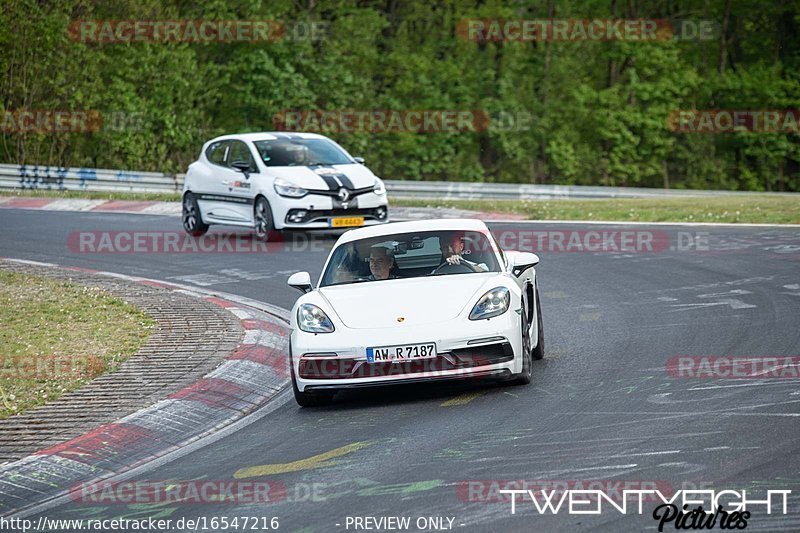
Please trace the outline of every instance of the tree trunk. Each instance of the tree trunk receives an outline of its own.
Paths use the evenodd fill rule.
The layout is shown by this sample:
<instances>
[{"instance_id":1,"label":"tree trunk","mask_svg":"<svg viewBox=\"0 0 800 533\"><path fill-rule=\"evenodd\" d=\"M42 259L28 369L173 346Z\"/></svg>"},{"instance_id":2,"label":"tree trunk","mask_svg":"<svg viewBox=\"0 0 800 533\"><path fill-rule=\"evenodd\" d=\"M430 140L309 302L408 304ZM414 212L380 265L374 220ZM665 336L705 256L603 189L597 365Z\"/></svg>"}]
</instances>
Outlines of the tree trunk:
<instances>
[{"instance_id":1,"label":"tree trunk","mask_svg":"<svg viewBox=\"0 0 800 533\"><path fill-rule=\"evenodd\" d=\"M722 24L720 34L720 43L719 54L718 71L721 75L725 73L728 51L728 47L729 41L727 35L729 27L730 15L730 0L725 0Z\"/></svg>"}]
</instances>

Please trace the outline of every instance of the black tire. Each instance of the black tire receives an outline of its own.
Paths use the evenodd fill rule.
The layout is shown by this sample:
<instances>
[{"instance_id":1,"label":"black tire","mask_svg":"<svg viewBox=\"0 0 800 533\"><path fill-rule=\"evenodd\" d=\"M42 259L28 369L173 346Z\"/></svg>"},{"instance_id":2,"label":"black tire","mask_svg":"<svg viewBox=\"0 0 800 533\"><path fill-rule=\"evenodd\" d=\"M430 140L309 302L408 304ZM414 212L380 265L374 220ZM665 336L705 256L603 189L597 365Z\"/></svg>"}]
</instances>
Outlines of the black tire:
<instances>
[{"instance_id":1,"label":"black tire","mask_svg":"<svg viewBox=\"0 0 800 533\"><path fill-rule=\"evenodd\" d=\"M297 404L302 407L317 407L327 405L331 403L335 392L302 392L298 389L292 360L291 347L289 353L289 361L292 386L295 399Z\"/></svg>"},{"instance_id":2,"label":"black tire","mask_svg":"<svg viewBox=\"0 0 800 533\"><path fill-rule=\"evenodd\" d=\"M537 321L537 343L532 352L532 358L535 360L540 360L544 358L545 354L545 346L543 326L542 314L538 290L538 286L535 291L535 301Z\"/></svg>"},{"instance_id":3,"label":"black tire","mask_svg":"<svg viewBox=\"0 0 800 533\"><path fill-rule=\"evenodd\" d=\"M259 195L254 205L254 227L256 240L264 241L268 241L275 229L273 217L269 203L265 197Z\"/></svg>"},{"instance_id":4,"label":"black tire","mask_svg":"<svg viewBox=\"0 0 800 533\"><path fill-rule=\"evenodd\" d=\"M204 235L209 229L209 225L203 222L201 213L195 197L191 192L186 192L183 198L182 205L182 217L183 227L187 234L196 237Z\"/></svg>"},{"instance_id":5,"label":"black tire","mask_svg":"<svg viewBox=\"0 0 800 533\"><path fill-rule=\"evenodd\" d=\"M300 392L296 383L296 379L292 371L292 384L294 396L297 404L302 407L318 407L328 405L332 402L335 393L331 392Z\"/></svg>"},{"instance_id":6,"label":"black tire","mask_svg":"<svg viewBox=\"0 0 800 533\"><path fill-rule=\"evenodd\" d=\"M531 383L532 379L532 357L530 337L530 327L528 320L527 303L523 300L521 307L521 338L523 361L523 367L521 372L512 379L515 384L526 385Z\"/></svg>"}]
</instances>

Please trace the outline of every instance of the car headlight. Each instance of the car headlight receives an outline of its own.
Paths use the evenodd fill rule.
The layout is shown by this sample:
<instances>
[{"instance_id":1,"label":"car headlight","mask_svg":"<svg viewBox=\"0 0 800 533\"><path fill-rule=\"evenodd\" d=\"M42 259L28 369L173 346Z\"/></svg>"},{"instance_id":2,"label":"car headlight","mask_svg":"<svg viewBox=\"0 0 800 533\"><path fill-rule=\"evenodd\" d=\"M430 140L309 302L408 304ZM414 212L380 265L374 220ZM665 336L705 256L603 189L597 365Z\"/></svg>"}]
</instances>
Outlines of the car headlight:
<instances>
[{"instance_id":1,"label":"car headlight","mask_svg":"<svg viewBox=\"0 0 800 533\"><path fill-rule=\"evenodd\" d=\"M297 186L292 183L277 177L273 184L275 192L283 197L299 198L305 196L308 192L307 190Z\"/></svg>"},{"instance_id":2,"label":"car headlight","mask_svg":"<svg viewBox=\"0 0 800 533\"><path fill-rule=\"evenodd\" d=\"M384 184L382 180L378 178L377 177L373 188L373 192L378 195L381 195L386 193L385 185Z\"/></svg>"},{"instance_id":3,"label":"car headlight","mask_svg":"<svg viewBox=\"0 0 800 533\"><path fill-rule=\"evenodd\" d=\"M473 308L469 316L469 320L477 320L486 319L501 315L508 310L510 302L510 291L505 287L497 287L484 294L478 301Z\"/></svg>"},{"instance_id":4,"label":"car headlight","mask_svg":"<svg viewBox=\"0 0 800 533\"><path fill-rule=\"evenodd\" d=\"M316 306L311 304L301 304L297 313L298 326L303 331L311 333L329 333L334 331L334 326L323 310Z\"/></svg>"}]
</instances>

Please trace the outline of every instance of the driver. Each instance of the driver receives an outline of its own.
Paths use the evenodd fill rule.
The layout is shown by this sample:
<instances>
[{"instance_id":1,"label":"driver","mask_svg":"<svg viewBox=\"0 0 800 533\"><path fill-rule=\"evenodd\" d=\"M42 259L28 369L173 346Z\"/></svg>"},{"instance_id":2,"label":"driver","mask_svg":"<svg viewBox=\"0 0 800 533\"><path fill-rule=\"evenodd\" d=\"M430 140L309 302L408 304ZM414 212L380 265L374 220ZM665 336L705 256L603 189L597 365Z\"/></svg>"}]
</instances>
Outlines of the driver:
<instances>
[{"instance_id":1,"label":"driver","mask_svg":"<svg viewBox=\"0 0 800 533\"><path fill-rule=\"evenodd\" d=\"M370 280L385 280L396 277L391 273L394 260L393 257L388 248L382 246L378 246L371 249L369 260L369 265L371 273Z\"/></svg>"},{"instance_id":2,"label":"driver","mask_svg":"<svg viewBox=\"0 0 800 533\"><path fill-rule=\"evenodd\" d=\"M482 263L476 263L469 261L463 257L464 247L464 235L458 232L455 232L446 237L440 239L440 249L442 256L441 265L447 264L452 265L456 265L463 264L469 267L475 272L488 272L488 267Z\"/></svg>"},{"instance_id":3,"label":"driver","mask_svg":"<svg viewBox=\"0 0 800 533\"><path fill-rule=\"evenodd\" d=\"M308 160L307 147L300 145L291 145L286 149L289 153L290 159L290 165L297 166L307 166Z\"/></svg>"}]
</instances>

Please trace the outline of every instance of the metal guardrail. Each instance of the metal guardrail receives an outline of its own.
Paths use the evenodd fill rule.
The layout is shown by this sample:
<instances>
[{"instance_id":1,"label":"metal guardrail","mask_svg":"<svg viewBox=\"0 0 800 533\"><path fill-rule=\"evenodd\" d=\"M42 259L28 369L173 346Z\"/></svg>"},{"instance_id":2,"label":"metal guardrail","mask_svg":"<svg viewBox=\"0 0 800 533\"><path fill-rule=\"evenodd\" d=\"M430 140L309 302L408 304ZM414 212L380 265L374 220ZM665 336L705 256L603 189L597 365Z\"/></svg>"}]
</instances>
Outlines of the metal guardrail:
<instances>
[{"instance_id":1,"label":"metal guardrail","mask_svg":"<svg viewBox=\"0 0 800 533\"><path fill-rule=\"evenodd\" d=\"M636 188L629 187L577 186L459 182L441 182L384 180L390 196L401 198L462 199L529 200L551 199L692 197L753 194L749 192L729 191ZM159 193L181 193L183 188L184 174L171 175L162 173L104 169L31 166L0 164L0 188L7 189L96 191L104 192ZM774 195L787 195L800 198L800 193L763 193Z\"/></svg>"},{"instance_id":2,"label":"metal guardrail","mask_svg":"<svg viewBox=\"0 0 800 533\"><path fill-rule=\"evenodd\" d=\"M181 192L183 187L183 175L179 176L150 172L81 168L0 164L0 188L6 189L39 190L53 190L150 193L168 193Z\"/></svg>"},{"instance_id":3,"label":"metal guardrail","mask_svg":"<svg viewBox=\"0 0 800 533\"><path fill-rule=\"evenodd\" d=\"M694 197L732 195L748 195L754 192L733 191L640 188L628 187L545 185L497 183L447 182L426 182L385 180L387 190L392 196L402 198L470 199L515 200L573 199L612 198L647 198ZM800 198L800 193L761 193L775 195L790 195Z\"/></svg>"}]
</instances>

